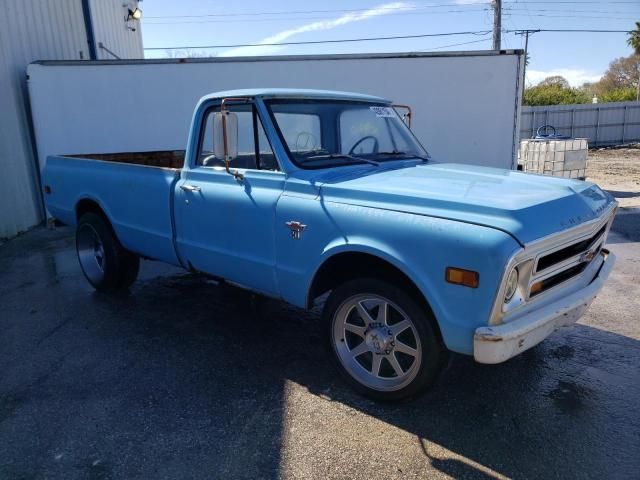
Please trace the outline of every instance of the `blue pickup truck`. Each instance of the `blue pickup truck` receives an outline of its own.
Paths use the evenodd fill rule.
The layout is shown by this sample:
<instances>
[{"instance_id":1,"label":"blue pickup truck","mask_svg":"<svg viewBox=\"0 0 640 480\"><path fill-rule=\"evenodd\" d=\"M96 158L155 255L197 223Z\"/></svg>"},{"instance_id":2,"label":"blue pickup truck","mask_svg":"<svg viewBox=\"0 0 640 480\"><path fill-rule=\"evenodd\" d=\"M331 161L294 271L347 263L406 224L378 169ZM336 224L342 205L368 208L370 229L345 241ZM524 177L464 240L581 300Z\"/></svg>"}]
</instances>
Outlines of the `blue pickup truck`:
<instances>
[{"instance_id":1,"label":"blue pickup truck","mask_svg":"<svg viewBox=\"0 0 640 480\"><path fill-rule=\"evenodd\" d=\"M164 261L307 309L322 298L326 340L338 370L353 387L375 399L392 400L413 395L432 384L450 351L471 355L480 363L500 363L534 346L558 328L576 322L600 290L616 259L604 246L617 206L615 199L592 183L475 166L441 163L431 158L409 129L410 113L382 98L350 93L309 90L256 89L220 92L202 98L195 109L186 151L167 151L49 156L42 177L47 209L56 220L75 227L79 263L88 281L97 289L109 291L128 287L137 277L140 258Z\"/></svg>"}]
</instances>

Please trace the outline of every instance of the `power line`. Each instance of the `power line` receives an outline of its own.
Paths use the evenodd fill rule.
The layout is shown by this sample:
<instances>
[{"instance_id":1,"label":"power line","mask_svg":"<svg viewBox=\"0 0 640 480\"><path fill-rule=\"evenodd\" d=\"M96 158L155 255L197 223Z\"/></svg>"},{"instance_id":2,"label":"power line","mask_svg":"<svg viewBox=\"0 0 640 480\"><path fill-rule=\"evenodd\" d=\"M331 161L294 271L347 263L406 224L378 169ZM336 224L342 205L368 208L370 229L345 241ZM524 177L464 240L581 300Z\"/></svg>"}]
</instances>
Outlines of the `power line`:
<instances>
[{"instance_id":1,"label":"power line","mask_svg":"<svg viewBox=\"0 0 640 480\"><path fill-rule=\"evenodd\" d=\"M536 9L535 12L568 13L574 13L613 14L627 14L631 12L615 11L589 10L575 10L553 9ZM532 12L528 9L523 9L510 7L503 10L506 12L523 11ZM520 5L524 5L521 2Z\"/></svg>"},{"instance_id":2,"label":"power line","mask_svg":"<svg viewBox=\"0 0 640 480\"><path fill-rule=\"evenodd\" d=\"M630 21L628 17L605 17L601 16L579 15L574 14L572 15L554 15L550 14L522 13L511 13L507 11L505 14L513 16L518 16L520 17L525 16L534 17L557 18L583 18L587 19L610 20L621 20Z\"/></svg>"},{"instance_id":3,"label":"power line","mask_svg":"<svg viewBox=\"0 0 640 480\"><path fill-rule=\"evenodd\" d=\"M236 44L222 45L187 46L171 47L145 47L144 50L177 50L200 49L227 48L277 46L298 45L321 44L344 43L370 41L408 39L449 36L472 35L487 35L493 32L491 30L479 31L453 32L427 34L361 38L308 41L269 43ZM535 29L536 32L590 33L630 33L630 30L579 29ZM514 33L532 31L532 29L503 29L503 33Z\"/></svg>"},{"instance_id":4,"label":"power line","mask_svg":"<svg viewBox=\"0 0 640 480\"><path fill-rule=\"evenodd\" d=\"M344 43L368 41L407 39L448 36L471 35L485 35L492 32L489 30L477 31L456 32L395 36L344 39L309 41L270 43L237 44L225 45L186 46L174 47L147 47L143 50L174 50L197 49L228 48L251 47L274 46L300 45L319 44Z\"/></svg>"},{"instance_id":5,"label":"power line","mask_svg":"<svg viewBox=\"0 0 640 480\"><path fill-rule=\"evenodd\" d=\"M309 14L318 13L352 13L368 11L373 8L364 8L362 9L337 9L315 10L280 11L218 13L192 15L167 15L145 16L145 19L166 19L216 17L237 17L252 16L275 15ZM454 1L449 3L429 4L421 4L418 6L396 6L382 7L378 10L387 11L414 11L418 9L441 8L450 7L463 8L482 6L489 7L492 3L491 1L465 4L459 4ZM513 5L524 5L549 4L558 5L562 4L571 5L580 5L595 4L602 5L602 1L574 1L568 0L564 1L546 0L531 0L529 1L509 1L503 3ZM607 4L624 5L638 5L638 0L624 1L609 1Z\"/></svg>"},{"instance_id":6,"label":"power line","mask_svg":"<svg viewBox=\"0 0 640 480\"><path fill-rule=\"evenodd\" d=\"M540 0L535 0L531 1L526 1L504 2L507 3L516 3L524 5L543 4L578 4L582 5L587 4L598 4L600 5L604 2L600 1L570 1ZM637 0L625 1L613 1L605 2L608 4L625 4L636 5L638 4Z\"/></svg>"},{"instance_id":7,"label":"power line","mask_svg":"<svg viewBox=\"0 0 640 480\"><path fill-rule=\"evenodd\" d=\"M568 33L630 33L632 30L613 30L591 29L512 29L508 30L503 30L507 33L514 33L530 31L541 32L552 32L559 33L557 32Z\"/></svg>"},{"instance_id":8,"label":"power line","mask_svg":"<svg viewBox=\"0 0 640 480\"><path fill-rule=\"evenodd\" d=\"M277 18L260 18L238 19L231 20L223 19L188 20L184 20L161 22L145 22L145 26L154 25L171 25L194 24L225 23L235 23L258 22L260 23L278 21L297 20L326 20L328 17L279 17ZM384 18L393 15L435 15L451 13L475 13L488 11L488 8L481 8L483 9L469 10L452 10L432 12L416 11L404 11L389 13L385 13Z\"/></svg>"},{"instance_id":9,"label":"power line","mask_svg":"<svg viewBox=\"0 0 640 480\"><path fill-rule=\"evenodd\" d=\"M243 16L281 15L320 13L353 13L369 11L376 7L359 9L340 9L318 10L282 11L260 12L249 12L221 13L194 15L170 15L148 16L143 17L147 19L180 18L224 17ZM399 10L412 11L418 8L439 8L450 7L463 8L474 7L484 5L489 6L490 2L462 4L452 3L422 5L418 7L409 5L390 7L382 7L375 9L381 11L394 11Z\"/></svg>"},{"instance_id":10,"label":"power line","mask_svg":"<svg viewBox=\"0 0 640 480\"><path fill-rule=\"evenodd\" d=\"M430 52L430 51L442 49L450 47L471 44L489 41L493 40L490 38L482 38L482 39L465 42L456 43L452 44L444 45L439 46L424 50L418 50L418 52Z\"/></svg>"},{"instance_id":11,"label":"power line","mask_svg":"<svg viewBox=\"0 0 640 480\"><path fill-rule=\"evenodd\" d=\"M530 13L531 13L528 6L525 4L527 3L523 3L524 9L524 10L529 16L530 18ZM521 3L517 0L516 0L516 4ZM533 19L531 18L530 19L533 23Z\"/></svg>"},{"instance_id":12,"label":"power line","mask_svg":"<svg viewBox=\"0 0 640 480\"><path fill-rule=\"evenodd\" d=\"M629 17L622 17L602 16L605 14L620 14L626 12L584 11L547 10L548 12L569 13L598 13L603 14L598 16L570 14L572 15L559 15L532 13L526 10L502 9L505 16L526 17L567 18L580 18L612 20L624 20L629 21ZM214 20L161 22L145 22L145 26L159 25L209 24L212 23L263 23L279 21L304 20L325 20L327 17L279 17L281 18L259 19ZM454 10L450 11L430 12L401 12L385 14L385 17L392 15L429 15L449 13L481 13L491 11L487 8L476 10L460 11ZM545 10L535 10L539 12Z\"/></svg>"},{"instance_id":13,"label":"power line","mask_svg":"<svg viewBox=\"0 0 640 480\"><path fill-rule=\"evenodd\" d=\"M365 8L361 9L337 9L315 10L279 11L245 12L203 14L195 15L167 15L145 16L144 19L185 18L220 17L247 16L278 15L304 14L315 13L342 13L361 12L371 10L371 8ZM432 4L422 4L418 7L410 6L382 7L381 10L414 10L417 8L435 8L454 7L464 8L484 5L485 6L490 6L492 1L463 4L460 4L453 1L448 3ZM513 1L503 2L507 4L533 5L538 4L552 4L556 5L561 4L576 5L595 4L602 5L602 1L568 1L542 0L520 1ZM613 1L607 2L607 4L626 5L638 5L637 0L625 1Z\"/></svg>"}]
</instances>

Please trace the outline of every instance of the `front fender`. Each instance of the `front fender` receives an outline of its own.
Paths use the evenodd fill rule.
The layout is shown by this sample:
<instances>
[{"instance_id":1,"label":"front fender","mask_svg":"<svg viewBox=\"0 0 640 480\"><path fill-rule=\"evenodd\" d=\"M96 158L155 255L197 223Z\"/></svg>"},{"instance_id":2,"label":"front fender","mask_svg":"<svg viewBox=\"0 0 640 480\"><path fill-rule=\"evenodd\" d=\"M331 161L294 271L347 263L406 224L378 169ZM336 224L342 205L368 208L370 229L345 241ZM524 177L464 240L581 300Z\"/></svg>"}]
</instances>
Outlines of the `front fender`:
<instances>
[{"instance_id":1,"label":"front fender","mask_svg":"<svg viewBox=\"0 0 640 480\"><path fill-rule=\"evenodd\" d=\"M405 256L390 244L377 239L357 236L351 236L347 242L342 238L336 238L326 246L321 256L314 266L311 273L307 275L307 280L305 289L308 296L317 274L324 264L336 255L344 253L359 253L371 255L385 261L402 272L414 282L425 298L430 305L433 294L433 289L428 278L421 277L418 271L410 264L405 261ZM307 306L310 299L306 297Z\"/></svg>"},{"instance_id":2,"label":"front fender","mask_svg":"<svg viewBox=\"0 0 640 480\"><path fill-rule=\"evenodd\" d=\"M277 217L279 222L289 217L299 219L308 226L299 240L292 240L286 231L276 229L277 271L282 298L304 308L315 275L323 263L336 254L350 251L371 254L386 261L403 272L410 278L432 308L447 348L457 352L471 354L473 350L473 332L480 326L486 325L502 274L509 257L521 246L506 233L492 228L445 219L381 209L290 197L279 205ZM469 288L445 282L445 269L449 266L463 268L478 272L481 279L478 288Z\"/></svg>"}]
</instances>

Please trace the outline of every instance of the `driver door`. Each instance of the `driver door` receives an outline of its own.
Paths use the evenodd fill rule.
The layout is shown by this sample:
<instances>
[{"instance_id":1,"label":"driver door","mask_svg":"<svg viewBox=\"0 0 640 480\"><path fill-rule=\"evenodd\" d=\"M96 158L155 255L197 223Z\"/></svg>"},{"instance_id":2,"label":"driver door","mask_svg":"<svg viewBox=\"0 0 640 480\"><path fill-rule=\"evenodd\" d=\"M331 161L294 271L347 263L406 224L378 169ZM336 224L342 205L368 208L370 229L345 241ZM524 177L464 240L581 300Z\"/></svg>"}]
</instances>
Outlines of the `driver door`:
<instances>
[{"instance_id":1,"label":"driver door","mask_svg":"<svg viewBox=\"0 0 640 480\"><path fill-rule=\"evenodd\" d=\"M194 269L230 281L259 292L274 296L279 294L275 278L274 220L276 204L283 191L285 176L280 170L253 103L231 104L227 109L238 116L238 156L231 161L230 168L243 174L244 180L237 180L224 169L224 162L214 155L213 117L215 112L220 110L219 103L207 109L203 117L197 151L192 165L183 171L175 199L177 246L183 263Z\"/></svg>"}]
</instances>

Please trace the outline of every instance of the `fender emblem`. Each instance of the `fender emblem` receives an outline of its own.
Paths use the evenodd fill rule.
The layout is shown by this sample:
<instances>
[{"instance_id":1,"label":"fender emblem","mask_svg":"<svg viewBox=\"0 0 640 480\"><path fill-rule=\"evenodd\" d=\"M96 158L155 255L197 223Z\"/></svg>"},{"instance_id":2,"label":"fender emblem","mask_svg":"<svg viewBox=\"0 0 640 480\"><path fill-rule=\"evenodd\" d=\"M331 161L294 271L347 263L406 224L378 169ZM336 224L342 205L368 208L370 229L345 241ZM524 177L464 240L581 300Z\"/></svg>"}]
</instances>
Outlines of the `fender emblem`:
<instances>
[{"instance_id":1,"label":"fender emblem","mask_svg":"<svg viewBox=\"0 0 640 480\"><path fill-rule=\"evenodd\" d=\"M299 240L300 238L301 233L305 230L306 227L307 226L297 221L288 221L287 223L286 221L286 226L290 229L291 233L291 237L295 240Z\"/></svg>"}]
</instances>

